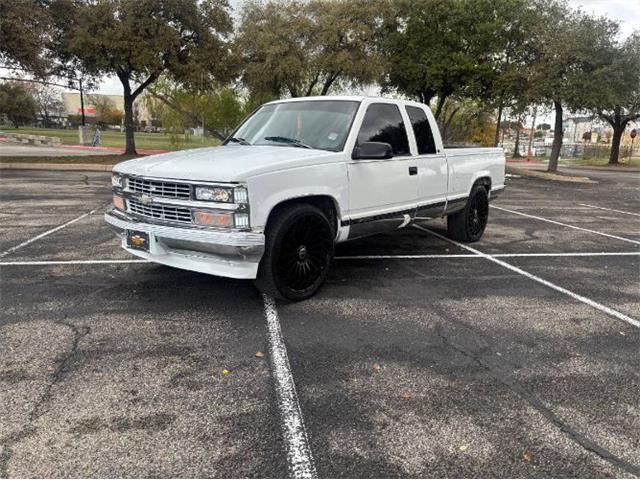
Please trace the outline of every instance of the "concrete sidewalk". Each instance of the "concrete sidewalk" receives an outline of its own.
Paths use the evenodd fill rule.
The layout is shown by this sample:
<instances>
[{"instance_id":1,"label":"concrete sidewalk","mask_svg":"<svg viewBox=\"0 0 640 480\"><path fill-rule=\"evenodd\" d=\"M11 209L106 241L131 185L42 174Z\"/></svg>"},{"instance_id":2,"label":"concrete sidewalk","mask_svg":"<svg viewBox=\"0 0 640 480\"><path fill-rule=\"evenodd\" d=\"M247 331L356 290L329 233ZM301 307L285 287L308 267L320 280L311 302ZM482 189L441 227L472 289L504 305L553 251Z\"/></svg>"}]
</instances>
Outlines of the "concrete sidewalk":
<instances>
[{"instance_id":1,"label":"concrete sidewalk","mask_svg":"<svg viewBox=\"0 0 640 480\"><path fill-rule=\"evenodd\" d=\"M119 148L115 151L109 150L102 150L96 151L93 147L73 148L69 148L70 146L58 146L60 147L26 145L4 142L0 142L0 157L57 157L80 156L92 156L98 153L102 155L117 155L122 153Z\"/></svg>"},{"instance_id":2,"label":"concrete sidewalk","mask_svg":"<svg viewBox=\"0 0 640 480\"><path fill-rule=\"evenodd\" d=\"M60 171L84 171L105 172L109 172L117 162L110 164L93 164L89 163L83 164L76 164L68 163L64 164L50 163L32 163L23 162L19 163L0 163L0 170L37 170Z\"/></svg>"}]
</instances>

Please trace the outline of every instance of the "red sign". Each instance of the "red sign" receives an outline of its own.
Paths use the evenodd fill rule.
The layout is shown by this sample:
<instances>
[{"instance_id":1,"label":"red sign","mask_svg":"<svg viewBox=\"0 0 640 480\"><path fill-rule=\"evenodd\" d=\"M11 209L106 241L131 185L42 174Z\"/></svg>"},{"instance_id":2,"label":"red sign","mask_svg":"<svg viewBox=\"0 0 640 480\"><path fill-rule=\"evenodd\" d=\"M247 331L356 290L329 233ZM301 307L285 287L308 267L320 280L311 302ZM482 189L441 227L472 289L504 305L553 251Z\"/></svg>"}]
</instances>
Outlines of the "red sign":
<instances>
[{"instance_id":1,"label":"red sign","mask_svg":"<svg viewBox=\"0 0 640 480\"><path fill-rule=\"evenodd\" d=\"M637 131L636 129L634 129L630 131L630 136L633 140L637 135Z\"/></svg>"}]
</instances>

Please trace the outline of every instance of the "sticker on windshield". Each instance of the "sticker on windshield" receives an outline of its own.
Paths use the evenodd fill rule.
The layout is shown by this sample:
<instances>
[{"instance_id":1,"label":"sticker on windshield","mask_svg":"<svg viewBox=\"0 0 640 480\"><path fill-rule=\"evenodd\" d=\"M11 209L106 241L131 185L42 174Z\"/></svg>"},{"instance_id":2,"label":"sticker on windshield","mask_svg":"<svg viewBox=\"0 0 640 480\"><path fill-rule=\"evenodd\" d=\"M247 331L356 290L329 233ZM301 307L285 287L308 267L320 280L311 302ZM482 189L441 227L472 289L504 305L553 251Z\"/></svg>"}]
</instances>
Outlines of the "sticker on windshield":
<instances>
[{"instance_id":1,"label":"sticker on windshield","mask_svg":"<svg viewBox=\"0 0 640 480\"><path fill-rule=\"evenodd\" d=\"M338 133L333 132L328 135L328 139L332 141L336 140L338 137Z\"/></svg>"}]
</instances>

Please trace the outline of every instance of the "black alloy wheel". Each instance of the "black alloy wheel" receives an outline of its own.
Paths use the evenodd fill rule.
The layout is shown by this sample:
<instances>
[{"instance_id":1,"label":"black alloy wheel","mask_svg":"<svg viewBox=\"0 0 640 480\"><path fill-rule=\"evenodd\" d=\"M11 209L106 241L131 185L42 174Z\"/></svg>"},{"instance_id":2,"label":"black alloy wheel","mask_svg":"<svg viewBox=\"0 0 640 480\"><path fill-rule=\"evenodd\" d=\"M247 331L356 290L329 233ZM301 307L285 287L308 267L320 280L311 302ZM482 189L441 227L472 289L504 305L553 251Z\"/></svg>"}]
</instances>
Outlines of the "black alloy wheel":
<instances>
[{"instance_id":1,"label":"black alloy wheel","mask_svg":"<svg viewBox=\"0 0 640 480\"><path fill-rule=\"evenodd\" d=\"M256 283L261 291L276 297L294 301L304 300L315 294L325 281L333 257L334 245L334 234L330 223L323 212L312 205L294 204L278 212L275 221L270 225L266 234L267 240L265 253L261 262Z\"/></svg>"},{"instance_id":2,"label":"black alloy wheel","mask_svg":"<svg viewBox=\"0 0 640 480\"><path fill-rule=\"evenodd\" d=\"M480 193L476 193L470 200L469 205L469 213L467 217L467 227L471 237L474 238L479 238L483 233L488 221L489 205L486 196Z\"/></svg>"},{"instance_id":3,"label":"black alloy wheel","mask_svg":"<svg viewBox=\"0 0 640 480\"><path fill-rule=\"evenodd\" d=\"M482 185L475 185L467 202L464 209L458 212L448 215L447 220L448 234L452 239L463 242L476 242L481 238L487 226L489 214L489 205L487 189Z\"/></svg>"}]
</instances>

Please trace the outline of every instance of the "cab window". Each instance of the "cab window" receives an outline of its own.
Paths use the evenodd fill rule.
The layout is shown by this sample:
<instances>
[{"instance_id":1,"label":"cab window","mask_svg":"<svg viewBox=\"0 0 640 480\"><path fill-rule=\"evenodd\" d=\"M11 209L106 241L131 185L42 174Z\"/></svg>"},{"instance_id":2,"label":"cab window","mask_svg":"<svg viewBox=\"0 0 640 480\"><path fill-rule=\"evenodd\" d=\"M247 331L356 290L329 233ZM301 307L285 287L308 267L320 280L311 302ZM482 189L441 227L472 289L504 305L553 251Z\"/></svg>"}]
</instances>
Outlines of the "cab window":
<instances>
[{"instance_id":1,"label":"cab window","mask_svg":"<svg viewBox=\"0 0 640 480\"><path fill-rule=\"evenodd\" d=\"M426 113L422 108L406 106L406 110L410 120L415 136L419 154L431 154L436 153L435 141L432 132Z\"/></svg>"},{"instance_id":2,"label":"cab window","mask_svg":"<svg viewBox=\"0 0 640 480\"><path fill-rule=\"evenodd\" d=\"M392 146L394 156L405 155L410 154L409 145L404 123L399 108L395 104L371 104L367 109L357 140L358 144L365 142L385 142Z\"/></svg>"}]
</instances>

